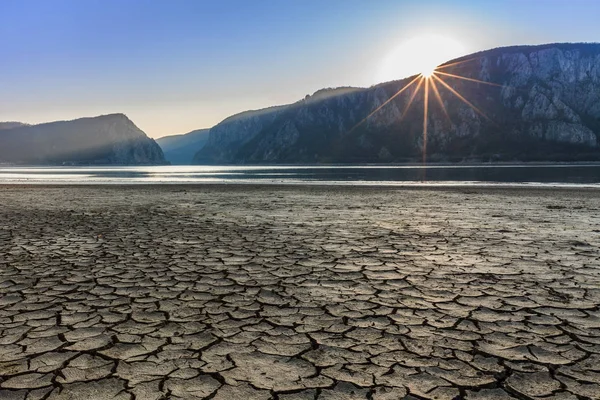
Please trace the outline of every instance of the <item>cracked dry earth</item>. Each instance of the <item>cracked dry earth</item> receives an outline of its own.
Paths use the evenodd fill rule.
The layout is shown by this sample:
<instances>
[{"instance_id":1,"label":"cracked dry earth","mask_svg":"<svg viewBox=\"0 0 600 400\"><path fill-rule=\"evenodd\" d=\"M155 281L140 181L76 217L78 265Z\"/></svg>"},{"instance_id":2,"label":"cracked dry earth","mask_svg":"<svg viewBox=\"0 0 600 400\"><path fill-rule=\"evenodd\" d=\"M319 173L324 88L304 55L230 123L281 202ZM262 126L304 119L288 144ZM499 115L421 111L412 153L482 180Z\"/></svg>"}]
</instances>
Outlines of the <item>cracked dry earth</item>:
<instances>
[{"instance_id":1,"label":"cracked dry earth","mask_svg":"<svg viewBox=\"0 0 600 400\"><path fill-rule=\"evenodd\" d=\"M282 400L391 399L600 399L600 192L589 190L460 189L408 190L375 188L216 186L0 187L0 399L213 399L217 400L278 399Z\"/></svg>"}]
</instances>

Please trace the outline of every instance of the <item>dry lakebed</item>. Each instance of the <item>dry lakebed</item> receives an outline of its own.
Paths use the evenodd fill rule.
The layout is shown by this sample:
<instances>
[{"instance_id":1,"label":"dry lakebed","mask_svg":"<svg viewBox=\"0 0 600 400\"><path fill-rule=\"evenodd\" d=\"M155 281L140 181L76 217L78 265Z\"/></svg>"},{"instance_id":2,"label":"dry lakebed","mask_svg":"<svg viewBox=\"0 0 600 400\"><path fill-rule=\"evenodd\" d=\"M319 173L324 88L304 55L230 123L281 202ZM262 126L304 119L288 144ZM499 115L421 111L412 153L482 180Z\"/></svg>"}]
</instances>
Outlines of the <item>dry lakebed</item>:
<instances>
[{"instance_id":1,"label":"dry lakebed","mask_svg":"<svg viewBox=\"0 0 600 400\"><path fill-rule=\"evenodd\" d=\"M241 185L36 186L0 185L0 400L67 399L211 399L220 400L277 399L281 400L512 399L600 399L600 191L593 189L535 188L413 188Z\"/></svg>"}]
</instances>

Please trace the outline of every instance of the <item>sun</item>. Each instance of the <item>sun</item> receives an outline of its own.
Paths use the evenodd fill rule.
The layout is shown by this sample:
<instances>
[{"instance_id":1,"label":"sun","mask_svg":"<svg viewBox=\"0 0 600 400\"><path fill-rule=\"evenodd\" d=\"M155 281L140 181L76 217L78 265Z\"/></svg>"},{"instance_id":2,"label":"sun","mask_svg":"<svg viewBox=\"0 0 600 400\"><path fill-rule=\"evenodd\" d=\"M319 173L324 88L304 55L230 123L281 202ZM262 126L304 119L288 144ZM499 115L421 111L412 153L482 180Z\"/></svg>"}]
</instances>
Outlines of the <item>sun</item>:
<instances>
[{"instance_id":1,"label":"sun","mask_svg":"<svg viewBox=\"0 0 600 400\"><path fill-rule=\"evenodd\" d=\"M436 67L425 67L420 71L420 75L425 78L431 78L435 71Z\"/></svg>"},{"instance_id":2,"label":"sun","mask_svg":"<svg viewBox=\"0 0 600 400\"><path fill-rule=\"evenodd\" d=\"M395 46L392 49L383 60L379 73L376 79L381 82L396 80L419 74L425 77L430 77L438 65L450 60L464 55L466 50L465 46L460 42L446 35L426 34L405 39Z\"/></svg>"}]
</instances>

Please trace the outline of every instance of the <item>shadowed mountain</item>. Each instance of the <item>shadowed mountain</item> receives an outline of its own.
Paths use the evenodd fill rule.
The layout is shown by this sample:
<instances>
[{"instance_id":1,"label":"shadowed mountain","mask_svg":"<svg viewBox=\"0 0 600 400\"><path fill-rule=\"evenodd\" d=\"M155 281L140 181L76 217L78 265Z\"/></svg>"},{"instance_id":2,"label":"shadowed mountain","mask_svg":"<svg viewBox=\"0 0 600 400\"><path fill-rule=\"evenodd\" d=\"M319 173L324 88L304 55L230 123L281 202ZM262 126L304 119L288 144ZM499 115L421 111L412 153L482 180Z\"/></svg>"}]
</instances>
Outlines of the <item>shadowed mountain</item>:
<instances>
[{"instance_id":1,"label":"shadowed mountain","mask_svg":"<svg viewBox=\"0 0 600 400\"><path fill-rule=\"evenodd\" d=\"M112 114L97 117L46 123L28 126L19 126L0 130L0 162L20 164L67 164L71 165L106 164L132 165L139 164L166 164L163 153L160 147L123 114Z\"/></svg>"},{"instance_id":2,"label":"shadowed mountain","mask_svg":"<svg viewBox=\"0 0 600 400\"><path fill-rule=\"evenodd\" d=\"M197 164L208 164L231 163L236 161L238 150L245 144L274 122L275 118L289 106L277 106L259 110L247 111L229 117L209 130L209 136L207 141L203 148L194 155L193 162Z\"/></svg>"},{"instance_id":3,"label":"shadowed mountain","mask_svg":"<svg viewBox=\"0 0 600 400\"><path fill-rule=\"evenodd\" d=\"M492 49L453 60L439 67L435 76L418 84L418 77L384 83L365 89L347 88L320 91L294 104L240 114L225 120L211 129L207 143L195 156L195 163L368 163L420 161L425 151L428 161L600 160L600 44L550 44L539 46L520 46ZM426 96L427 100L427 117L424 122Z\"/></svg>"},{"instance_id":4,"label":"shadowed mountain","mask_svg":"<svg viewBox=\"0 0 600 400\"><path fill-rule=\"evenodd\" d=\"M156 141L162 149L166 159L170 164L187 165L192 164L193 157L207 142L209 134L209 129L199 129L185 134L168 136L156 139Z\"/></svg>"}]
</instances>

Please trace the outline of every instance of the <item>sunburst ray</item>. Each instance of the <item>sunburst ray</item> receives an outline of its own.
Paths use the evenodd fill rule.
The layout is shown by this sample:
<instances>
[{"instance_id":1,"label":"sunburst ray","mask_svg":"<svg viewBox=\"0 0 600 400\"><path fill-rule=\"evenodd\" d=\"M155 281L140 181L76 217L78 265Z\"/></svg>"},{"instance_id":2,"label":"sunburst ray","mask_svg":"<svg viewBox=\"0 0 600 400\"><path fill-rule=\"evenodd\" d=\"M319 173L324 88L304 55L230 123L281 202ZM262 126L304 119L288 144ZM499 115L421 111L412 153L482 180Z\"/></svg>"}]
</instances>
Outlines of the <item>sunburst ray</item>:
<instances>
[{"instance_id":1,"label":"sunburst ray","mask_svg":"<svg viewBox=\"0 0 600 400\"><path fill-rule=\"evenodd\" d=\"M434 80L435 79L467 105L468 105L475 111L486 119L491 122L494 122L478 108L473 104L470 102L454 89L451 87L439 77L437 75L433 75Z\"/></svg>"},{"instance_id":2,"label":"sunburst ray","mask_svg":"<svg viewBox=\"0 0 600 400\"><path fill-rule=\"evenodd\" d=\"M440 71L436 71L436 74L438 74L450 77L468 81L484 84L499 87L503 87L503 85L498 84L490 82L480 80L472 78L469 78L453 74Z\"/></svg>"},{"instance_id":3,"label":"sunburst ray","mask_svg":"<svg viewBox=\"0 0 600 400\"><path fill-rule=\"evenodd\" d=\"M420 79L418 84L416 88L411 95L408 102L404 108L401 115L400 120L401 121L403 120L407 112L411 106L423 83L423 81L425 81L428 79L421 77L423 76L419 76Z\"/></svg>"},{"instance_id":4,"label":"sunburst ray","mask_svg":"<svg viewBox=\"0 0 600 400\"><path fill-rule=\"evenodd\" d=\"M434 92L434 94L440 106L449 122L452 122L448 112L444 104L443 103L442 99L436 84L434 80L431 80L431 86Z\"/></svg>"},{"instance_id":5,"label":"sunburst ray","mask_svg":"<svg viewBox=\"0 0 600 400\"><path fill-rule=\"evenodd\" d=\"M429 83L430 79L426 77L425 81L424 96L423 131L423 153L422 155L424 164L426 162L427 146L427 140L428 118L428 105L429 87Z\"/></svg>"},{"instance_id":6,"label":"sunburst ray","mask_svg":"<svg viewBox=\"0 0 600 400\"><path fill-rule=\"evenodd\" d=\"M352 132L365 122L372 116L398 96L406 90L411 86L418 80L423 78L419 75L402 88L395 94L383 103L367 116L353 127L349 132Z\"/></svg>"},{"instance_id":7,"label":"sunburst ray","mask_svg":"<svg viewBox=\"0 0 600 400\"><path fill-rule=\"evenodd\" d=\"M469 62L474 61L480 59L480 57L476 57L451 63L441 65L437 67L436 66L436 71L438 71L441 69L463 64Z\"/></svg>"}]
</instances>

